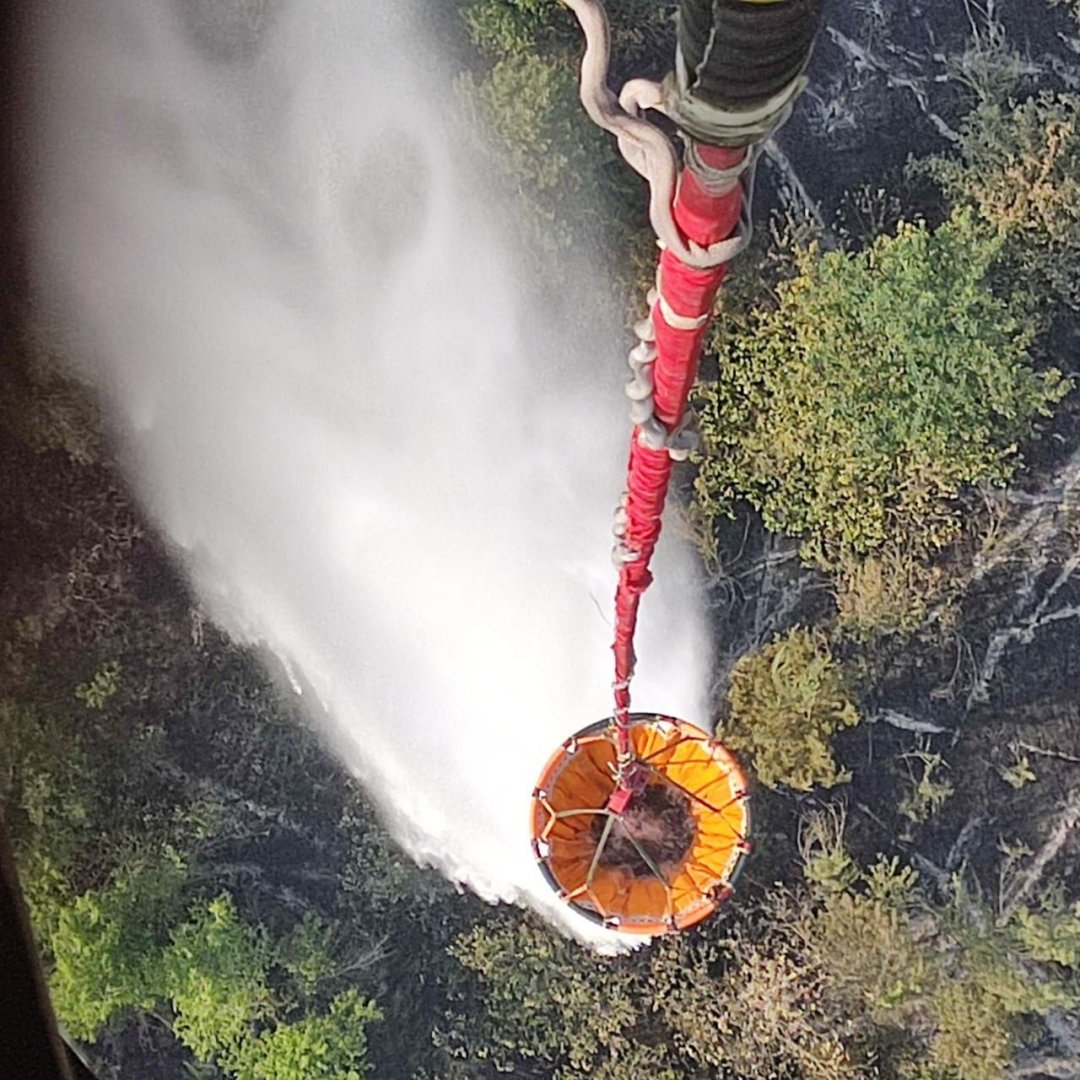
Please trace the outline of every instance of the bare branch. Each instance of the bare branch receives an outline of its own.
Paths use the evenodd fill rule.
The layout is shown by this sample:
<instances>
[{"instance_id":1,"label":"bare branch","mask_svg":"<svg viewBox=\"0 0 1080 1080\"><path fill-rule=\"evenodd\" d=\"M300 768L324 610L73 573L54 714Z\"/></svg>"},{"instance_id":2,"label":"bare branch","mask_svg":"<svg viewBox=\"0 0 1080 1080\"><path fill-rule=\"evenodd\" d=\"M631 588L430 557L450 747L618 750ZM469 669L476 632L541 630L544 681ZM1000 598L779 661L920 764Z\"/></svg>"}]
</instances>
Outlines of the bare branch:
<instances>
[{"instance_id":1,"label":"bare branch","mask_svg":"<svg viewBox=\"0 0 1080 1080\"><path fill-rule=\"evenodd\" d=\"M966 584L971 586L1014 556L1020 554L1022 560L1036 568L1035 577L1039 575L1049 562L1048 545L1062 529L1062 517L1074 511L1080 503L1080 447L1078 447L1044 487L1030 497L1011 492L1007 498L1014 503L1026 502L1029 507L1008 531L999 536L988 551L981 552L974 561L973 571Z\"/></svg>"},{"instance_id":2,"label":"bare branch","mask_svg":"<svg viewBox=\"0 0 1080 1080\"><path fill-rule=\"evenodd\" d=\"M1031 613L1025 617L1020 617L1034 590L1036 575L1030 575L1025 588L1019 590L1013 608L1013 614L1017 621L994 632L991 637L981 665L977 672L967 699L967 708L988 699L988 686L1010 647L1017 642L1030 645L1040 629L1055 622L1080 617L1080 605L1066 605L1048 612L1051 602L1080 567L1080 551L1075 551L1064 563L1052 584L1048 586ZM1044 568L1049 557L1045 555L1041 561Z\"/></svg>"},{"instance_id":3,"label":"bare branch","mask_svg":"<svg viewBox=\"0 0 1080 1080\"><path fill-rule=\"evenodd\" d=\"M899 729L924 734L937 734L948 733L950 729L941 726L930 721L914 717L892 709L883 709L865 718L865 722L870 723L882 722Z\"/></svg>"},{"instance_id":4,"label":"bare branch","mask_svg":"<svg viewBox=\"0 0 1080 1080\"><path fill-rule=\"evenodd\" d=\"M1004 889L1000 901L999 925L1005 924L1025 900L1029 897L1050 863L1059 853L1080 820L1080 789L1070 795L1053 820L1048 837L1026 870L1012 879Z\"/></svg>"},{"instance_id":5,"label":"bare branch","mask_svg":"<svg viewBox=\"0 0 1080 1080\"><path fill-rule=\"evenodd\" d=\"M1061 760L1075 764L1080 764L1080 756L1072 755L1056 749L1037 746L1020 740L1015 740L1015 745L1019 748L1040 756Z\"/></svg>"},{"instance_id":6,"label":"bare branch","mask_svg":"<svg viewBox=\"0 0 1080 1080\"><path fill-rule=\"evenodd\" d=\"M950 873L959 869L985 821L984 815L974 813L965 824L951 846L945 861L945 870Z\"/></svg>"},{"instance_id":7,"label":"bare branch","mask_svg":"<svg viewBox=\"0 0 1080 1080\"><path fill-rule=\"evenodd\" d=\"M810 195L787 155L774 138L769 138L764 145L765 154L776 167L782 178L780 185L781 195L795 213L815 223L825 237L834 245L836 241L826 222L818 204Z\"/></svg>"},{"instance_id":8,"label":"bare branch","mask_svg":"<svg viewBox=\"0 0 1080 1080\"><path fill-rule=\"evenodd\" d=\"M889 86L910 91L915 97L921 111L926 115L940 135L952 142L958 142L961 136L937 113L931 108L930 97L927 87L933 80L909 66L901 66L899 56L893 55L885 59L872 52L869 48L848 37L833 26L829 26L826 31L839 49L859 68L871 70L881 75Z\"/></svg>"}]
</instances>

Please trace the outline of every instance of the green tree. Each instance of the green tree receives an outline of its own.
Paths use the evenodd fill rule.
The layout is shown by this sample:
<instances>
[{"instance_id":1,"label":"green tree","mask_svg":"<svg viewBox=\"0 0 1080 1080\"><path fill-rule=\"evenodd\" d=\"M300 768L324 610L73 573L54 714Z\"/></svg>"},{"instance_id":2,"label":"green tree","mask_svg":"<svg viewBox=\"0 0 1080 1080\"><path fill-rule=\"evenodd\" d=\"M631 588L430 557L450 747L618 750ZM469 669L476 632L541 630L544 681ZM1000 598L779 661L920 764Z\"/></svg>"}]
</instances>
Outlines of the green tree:
<instances>
[{"instance_id":1,"label":"green tree","mask_svg":"<svg viewBox=\"0 0 1080 1080\"><path fill-rule=\"evenodd\" d=\"M760 1080L910 1080L914 1077L946 1077L950 1080L999 1080L1018 1051L1039 1044L1046 1033L1040 1018L1079 1000L1073 972L1046 962L1047 940L1071 941L1071 929L1035 930L1031 949L1019 924L996 925L989 912L958 887L946 901L923 890L913 869L883 855L863 868L843 848L844 815L829 810L806 821L800 835L809 888L776 888L690 934L673 935L632 956L599 958L528 917L508 915L459 937L451 951L475 978L457 985L453 1008L439 1037L469 1077L487 1062L499 1072L570 1079L587 1075L614 1080L724 1076ZM1070 917L1060 904L1046 915L1051 922Z\"/></svg>"},{"instance_id":2,"label":"green tree","mask_svg":"<svg viewBox=\"0 0 1080 1080\"><path fill-rule=\"evenodd\" d=\"M639 1080L643 1075L668 1080L716 1074L779 1080L828 1080L861 1076L840 1037L843 1027L819 1005L824 976L801 965L791 939L778 938L767 924L748 918L723 925L723 937L709 931L666 939L633 956L600 958L533 920L509 917L461 936L450 950L476 979L464 985L439 1037L455 1056L468 1063L490 1062L499 1071L569 1079L589 1076L612 1080Z\"/></svg>"},{"instance_id":3,"label":"green tree","mask_svg":"<svg viewBox=\"0 0 1080 1080\"><path fill-rule=\"evenodd\" d=\"M226 1070L235 1058L253 1076L356 1076L368 1066L360 1020L377 1018L375 1006L346 997L332 1009L346 972L354 983L368 963L382 959L362 930L341 932L335 896L318 898L328 920L316 919L309 895L275 883L262 889L262 869L245 850L272 836L299 835L316 858L326 858L330 844L316 833L321 819L331 841L350 783L260 668L258 660L197 619L107 463L71 452L65 443L17 428L0 430L6 463L26 477L50 542L33 568L34 589L19 590L0 617L0 811L11 837L58 1015L72 1036L123 1053L125 1028L141 1014L154 1016L153 1038L179 1071L186 1049ZM214 875L227 875L233 890L214 897ZM303 858L277 874L305 873ZM256 903L266 922L245 919ZM328 1054L320 1049L326 1032L334 1045ZM230 865L242 850L243 875Z\"/></svg>"},{"instance_id":4,"label":"green tree","mask_svg":"<svg viewBox=\"0 0 1080 1080\"><path fill-rule=\"evenodd\" d=\"M582 36L574 15L558 0L475 0L463 9L462 15L474 44L489 57L500 59L559 48L582 48ZM614 63L620 67L639 60L647 50L671 62L674 42L674 3L654 0L616 0L608 5Z\"/></svg>"},{"instance_id":5,"label":"green tree","mask_svg":"<svg viewBox=\"0 0 1080 1080\"><path fill-rule=\"evenodd\" d=\"M835 859L842 846L843 815L817 813L804 826L803 858L811 893L775 910L774 926L782 936L791 935L808 970L821 973L828 1008L860 1044L870 1048L884 1077L917 1075L927 1070L962 1080L1000 1080L1019 1047L1042 1038L1038 1018L1053 1009L1071 1007L1078 1001L1077 984L1070 974L1043 963L1048 935L1031 915L1003 925L955 879L944 901L921 889L917 874L894 858L880 857L866 870L846 856L841 877L821 877L822 858ZM1048 923L1068 918L1060 908L1047 915Z\"/></svg>"},{"instance_id":6,"label":"green tree","mask_svg":"<svg viewBox=\"0 0 1080 1080\"><path fill-rule=\"evenodd\" d=\"M635 251L630 278L636 273L637 253L648 247L650 263L654 257L647 217L647 200L641 182L618 155L611 137L596 127L583 111L578 94L578 69L583 43L574 15L557 0L477 0L461 12L471 37L489 64L459 77L459 89L471 130L487 135L480 145L526 210L522 223L529 240L553 252L604 234L604 250L611 253L620 281L628 277L625 267L627 249ZM640 61L646 56L674 59L673 4L648 0L623 0L611 5L613 80L622 69L641 74Z\"/></svg>"},{"instance_id":7,"label":"green tree","mask_svg":"<svg viewBox=\"0 0 1080 1080\"><path fill-rule=\"evenodd\" d=\"M158 993L170 1000L175 1015L172 1023L173 1033L201 1059L211 1061L230 1061L251 1033L255 1023L275 1014L275 1001L267 979L274 957L264 928L241 921L232 898L227 892L207 903L199 903L192 909L190 919L172 932L172 944L160 955Z\"/></svg>"},{"instance_id":8,"label":"green tree","mask_svg":"<svg viewBox=\"0 0 1080 1080\"><path fill-rule=\"evenodd\" d=\"M288 965L278 954L266 928L243 919L230 893L192 905L187 920L182 919L186 866L170 851L163 859L137 859L105 887L67 900L54 916L38 924L51 928L44 940L50 969L50 991L59 1018L74 1037L92 1042L108 1024L128 1010L152 1011L167 1021L175 1037L200 1060L212 1063L241 1080L359 1080L367 1066L367 1026L383 1016L377 1007L353 989L337 994L324 1009L315 996L323 980L310 972L308 1005L299 1011L281 991Z\"/></svg>"},{"instance_id":9,"label":"green tree","mask_svg":"<svg viewBox=\"0 0 1080 1080\"><path fill-rule=\"evenodd\" d=\"M731 749L749 752L757 778L769 788L782 784L800 791L816 785L831 787L850 778L834 761L829 739L837 732L858 723L859 715L846 686L842 670L833 657L826 638L819 632L796 628L756 653L741 657L731 672L727 714L721 719L717 734Z\"/></svg>"},{"instance_id":10,"label":"green tree","mask_svg":"<svg viewBox=\"0 0 1080 1080\"><path fill-rule=\"evenodd\" d=\"M528 53L535 53L556 44L567 45L574 28L572 16L557 0L476 0L461 11L472 42L484 53L494 58L521 57Z\"/></svg>"},{"instance_id":11,"label":"green tree","mask_svg":"<svg viewBox=\"0 0 1080 1080\"><path fill-rule=\"evenodd\" d=\"M169 850L157 859L139 855L115 873L105 887L69 897L61 889L51 895L55 909L49 913L36 906L36 923L50 963L49 988L58 1017L74 1037L91 1042L115 1015L131 1008L151 1010L164 994L160 958L168 944L167 929L182 907L180 889L187 870L180 856Z\"/></svg>"},{"instance_id":12,"label":"green tree","mask_svg":"<svg viewBox=\"0 0 1080 1080\"><path fill-rule=\"evenodd\" d=\"M872 1075L858 1047L845 1045L850 1026L830 1008L828 971L805 964L794 940L759 927L756 932L742 928L730 930L725 941L674 942L657 949L652 965L656 1005L689 1067L679 1075L716 1075L758 1080L856 1080Z\"/></svg>"},{"instance_id":13,"label":"green tree","mask_svg":"<svg viewBox=\"0 0 1080 1080\"><path fill-rule=\"evenodd\" d=\"M977 227L971 214L959 213L939 229L903 224L861 253L804 251L795 277L777 286L774 306L759 311L751 328L734 339L722 360L720 380L701 387L696 402L706 445L694 492L704 514L730 514L741 499L760 510L768 528L802 537L804 556L830 569L890 546L917 545L916 555L929 555L952 540L960 527L956 499L963 485L1004 482L1016 471L1018 442L1031 434L1035 417L1047 414L1069 387L1057 371L1033 372L1027 352L1033 332L1015 306L993 295L988 278L1003 241Z\"/></svg>"},{"instance_id":14,"label":"green tree","mask_svg":"<svg viewBox=\"0 0 1080 1080\"><path fill-rule=\"evenodd\" d=\"M383 1018L380 1010L354 990L347 990L334 997L325 1013L278 1025L242 1042L230 1060L229 1068L238 1080L360 1080L369 1067L367 1035L370 1024Z\"/></svg>"},{"instance_id":15,"label":"green tree","mask_svg":"<svg viewBox=\"0 0 1080 1080\"><path fill-rule=\"evenodd\" d=\"M607 136L589 122L579 105L574 56L568 51L550 55L527 53L498 60L482 79L465 72L458 84L475 129L487 132L487 147L497 168L516 191L527 212L527 223L535 239L552 250L569 246L584 229L598 226L597 211L603 212L614 183L621 183L620 164Z\"/></svg>"}]
</instances>

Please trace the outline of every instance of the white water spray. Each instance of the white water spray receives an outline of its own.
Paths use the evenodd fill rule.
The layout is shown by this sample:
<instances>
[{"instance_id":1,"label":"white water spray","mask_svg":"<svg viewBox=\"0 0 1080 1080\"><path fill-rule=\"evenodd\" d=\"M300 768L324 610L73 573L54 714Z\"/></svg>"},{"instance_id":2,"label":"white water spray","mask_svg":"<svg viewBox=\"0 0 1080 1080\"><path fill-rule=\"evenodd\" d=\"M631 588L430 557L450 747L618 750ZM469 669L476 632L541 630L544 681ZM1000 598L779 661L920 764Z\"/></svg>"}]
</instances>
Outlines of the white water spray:
<instances>
[{"instance_id":1,"label":"white water spray","mask_svg":"<svg viewBox=\"0 0 1080 1080\"><path fill-rule=\"evenodd\" d=\"M177 545L209 611L240 639L266 642L316 692L319 718L412 854L489 898L526 902L596 942L605 936L555 902L531 860L526 819L532 784L551 751L575 729L611 712L610 516L621 487L629 425L620 393L622 336L601 284L577 270L566 281L566 312L531 311L520 283L522 259L490 225L490 199L453 149L449 80L429 52L422 5L338 0L58 0L40 7L34 157L34 253L41 297L82 344L87 370L110 402L133 482L152 516ZM707 664L690 562L668 537L642 615L635 703L701 722Z\"/></svg>"}]
</instances>

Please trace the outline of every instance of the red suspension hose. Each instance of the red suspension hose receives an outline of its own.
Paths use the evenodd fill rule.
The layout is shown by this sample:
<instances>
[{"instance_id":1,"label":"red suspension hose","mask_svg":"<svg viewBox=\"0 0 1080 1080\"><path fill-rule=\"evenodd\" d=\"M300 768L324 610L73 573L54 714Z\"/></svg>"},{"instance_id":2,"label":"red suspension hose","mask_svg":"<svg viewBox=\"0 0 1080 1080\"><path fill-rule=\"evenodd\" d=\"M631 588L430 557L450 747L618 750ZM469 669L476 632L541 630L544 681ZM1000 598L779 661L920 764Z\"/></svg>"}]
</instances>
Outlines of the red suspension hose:
<instances>
[{"instance_id":1,"label":"red suspension hose","mask_svg":"<svg viewBox=\"0 0 1080 1080\"><path fill-rule=\"evenodd\" d=\"M651 449L640 441L641 427L634 427L631 439L627 481L626 528L621 545L631 559L621 566L615 600L615 713L619 759L625 766L631 755L628 726L631 699L630 683L635 667L634 641L640 597L652 582L649 565L660 534L662 514L673 464L667 449ZM726 263L707 269L692 269L666 249L659 259L658 298L651 311L657 351L653 367L654 417L672 434L683 422L689 392L697 376L699 360L717 292L727 269ZM686 237L704 247L733 235L742 211L743 192L737 178L722 192L702 181L691 168L685 168L680 175L674 206L675 222ZM697 158L709 169L727 169L737 165L748 151L743 147L731 149L697 144ZM620 790L626 791L627 776L620 776Z\"/></svg>"}]
</instances>

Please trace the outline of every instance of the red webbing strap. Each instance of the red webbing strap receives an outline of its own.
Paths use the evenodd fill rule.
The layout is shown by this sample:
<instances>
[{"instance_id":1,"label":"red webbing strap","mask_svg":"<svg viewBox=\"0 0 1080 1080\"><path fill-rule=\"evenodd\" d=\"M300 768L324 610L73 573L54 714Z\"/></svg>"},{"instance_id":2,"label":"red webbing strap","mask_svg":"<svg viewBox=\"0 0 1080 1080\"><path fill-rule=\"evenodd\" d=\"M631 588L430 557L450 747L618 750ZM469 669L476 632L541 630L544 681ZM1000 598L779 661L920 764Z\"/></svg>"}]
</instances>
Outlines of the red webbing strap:
<instances>
[{"instance_id":1,"label":"red webbing strap","mask_svg":"<svg viewBox=\"0 0 1080 1080\"><path fill-rule=\"evenodd\" d=\"M632 432L628 467L626 529L622 542L627 552L637 557L621 565L615 601L615 713L619 757L625 762L630 753L628 723L631 699L630 682L635 668L634 638L640 597L652 582L649 564L661 531L661 520L673 463L667 449L653 450L640 443L638 426ZM651 313L658 352L653 367L655 416L671 434L683 420L688 394L697 376L698 363L708 324L692 329L670 325L664 316L664 306L658 298ZM686 168L680 177L674 205L674 217L684 236L705 247L729 237L736 228L742 208L742 187L737 181L722 195L709 194L692 171ZM658 287L664 302L675 315L691 320L711 314L715 297L726 270L726 264L704 270L691 269L666 250L661 253ZM699 144L696 151L705 165L717 169L730 168L743 159L746 148L717 148Z\"/></svg>"}]
</instances>

